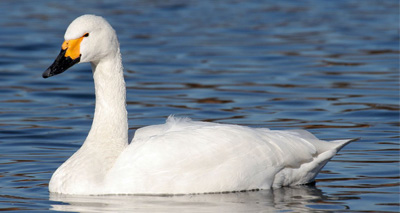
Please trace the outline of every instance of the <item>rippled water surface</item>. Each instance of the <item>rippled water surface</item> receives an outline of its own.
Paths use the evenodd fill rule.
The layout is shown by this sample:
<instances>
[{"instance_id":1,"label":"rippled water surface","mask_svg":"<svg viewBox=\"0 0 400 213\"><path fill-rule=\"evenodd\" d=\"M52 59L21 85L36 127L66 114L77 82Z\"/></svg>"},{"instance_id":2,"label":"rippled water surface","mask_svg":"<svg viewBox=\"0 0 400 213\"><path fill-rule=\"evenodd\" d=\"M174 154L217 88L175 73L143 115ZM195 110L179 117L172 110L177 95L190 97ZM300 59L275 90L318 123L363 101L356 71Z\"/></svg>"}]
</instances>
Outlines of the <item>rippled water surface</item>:
<instances>
[{"instance_id":1,"label":"rippled water surface","mask_svg":"<svg viewBox=\"0 0 400 213\"><path fill-rule=\"evenodd\" d=\"M103 212L142 212L172 211L181 212L247 212L286 211L293 212L316 211L375 211L399 212L399 2L390 0L306 1L245 1L238 0L216 1L153 0L147 1L41 1L1 0L0 5L0 175L0 211L40 211L53 210ZM188 116L194 119L277 129L307 129L323 140L361 138L343 149L319 174L315 186L300 186L254 192L182 196L107 196L97 197L55 196L48 193L48 182L55 169L78 149L84 140L91 124L94 107L94 92L90 64L76 65L64 74L45 80L40 76L58 54L66 27L76 17L85 13L92 13L105 16L118 32L123 56L128 94L129 123L132 132L139 127L163 122L168 115Z\"/></svg>"}]
</instances>

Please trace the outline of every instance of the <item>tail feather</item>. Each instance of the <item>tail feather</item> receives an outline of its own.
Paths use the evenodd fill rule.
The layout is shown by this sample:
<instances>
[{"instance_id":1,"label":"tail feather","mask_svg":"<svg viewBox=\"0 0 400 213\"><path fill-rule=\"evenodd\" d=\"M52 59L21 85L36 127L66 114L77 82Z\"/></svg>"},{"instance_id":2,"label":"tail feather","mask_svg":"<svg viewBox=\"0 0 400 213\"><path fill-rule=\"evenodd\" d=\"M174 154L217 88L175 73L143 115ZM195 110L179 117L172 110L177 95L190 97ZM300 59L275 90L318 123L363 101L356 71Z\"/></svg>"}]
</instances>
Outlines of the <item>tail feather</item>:
<instances>
[{"instance_id":1,"label":"tail feather","mask_svg":"<svg viewBox=\"0 0 400 213\"><path fill-rule=\"evenodd\" d=\"M291 185L295 185L311 183L315 181L315 178L320 171L336 153L340 151L343 147L352 142L359 140L359 138L354 139L338 140L330 141L326 143L315 143L320 152L313 160L313 161L302 164L299 168L285 168L276 174L273 184L273 187L277 187ZM327 146L329 144L330 148Z\"/></svg>"},{"instance_id":2,"label":"tail feather","mask_svg":"<svg viewBox=\"0 0 400 213\"><path fill-rule=\"evenodd\" d=\"M336 152L339 152L343 147L352 142L359 140L361 138L356 138L352 139L338 140L330 141L330 143L332 143L336 144L336 148L335 146Z\"/></svg>"}]
</instances>

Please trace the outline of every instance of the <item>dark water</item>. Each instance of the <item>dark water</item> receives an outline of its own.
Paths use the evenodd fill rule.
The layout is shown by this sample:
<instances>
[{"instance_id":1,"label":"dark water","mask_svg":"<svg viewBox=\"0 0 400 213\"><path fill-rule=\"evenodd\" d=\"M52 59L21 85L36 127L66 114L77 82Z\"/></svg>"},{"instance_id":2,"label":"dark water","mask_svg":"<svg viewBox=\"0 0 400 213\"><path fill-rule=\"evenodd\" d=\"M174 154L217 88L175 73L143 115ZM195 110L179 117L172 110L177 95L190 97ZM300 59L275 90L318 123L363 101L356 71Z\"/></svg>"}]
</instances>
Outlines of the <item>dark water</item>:
<instances>
[{"instance_id":1,"label":"dark water","mask_svg":"<svg viewBox=\"0 0 400 213\"><path fill-rule=\"evenodd\" d=\"M55 210L99 212L156 211L197 212L265 212L272 211L295 212L316 211L399 212L399 4L398 0L278 1L244 1L239 0L217 1L122 1L40 1L1 0L0 8L0 211L38 211ZM76 17L87 12L105 16L115 28L120 40L128 89L128 107L131 132L142 126L160 123L169 115L188 116L194 119L277 129L307 129L322 139L362 138L344 148L318 175L316 186L288 187L257 192L168 197L148 196L57 197L49 195L47 185L51 175L60 164L76 151L84 140L91 124L94 106L94 88L89 64L77 65L62 75L44 80L40 76L58 54L66 27Z\"/></svg>"}]
</instances>

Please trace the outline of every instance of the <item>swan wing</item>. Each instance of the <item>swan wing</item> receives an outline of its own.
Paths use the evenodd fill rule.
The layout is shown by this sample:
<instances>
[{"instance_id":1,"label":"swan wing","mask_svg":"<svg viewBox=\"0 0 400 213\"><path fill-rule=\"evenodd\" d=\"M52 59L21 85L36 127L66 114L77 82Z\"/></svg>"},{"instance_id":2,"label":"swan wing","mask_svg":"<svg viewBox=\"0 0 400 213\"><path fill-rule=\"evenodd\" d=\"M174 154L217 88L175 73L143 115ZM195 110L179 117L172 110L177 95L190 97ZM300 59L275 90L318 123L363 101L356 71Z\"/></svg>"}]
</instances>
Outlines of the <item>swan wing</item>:
<instances>
[{"instance_id":1,"label":"swan wing","mask_svg":"<svg viewBox=\"0 0 400 213\"><path fill-rule=\"evenodd\" d=\"M125 194L179 194L213 192L234 191L269 188L274 185L276 175L287 168L298 169L304 164L311 163L330 144L319 140L306 131L274 131L263 128L251 128L242 126L193 121L189 119L181 119L170 117L165 124L146 127L138 130L130 145L123 151L106 177L108 190ZM315 145L315 143L324 143L328 145ZM279 179L286 180L284 176Z\"/></svg>"}]
</instances>

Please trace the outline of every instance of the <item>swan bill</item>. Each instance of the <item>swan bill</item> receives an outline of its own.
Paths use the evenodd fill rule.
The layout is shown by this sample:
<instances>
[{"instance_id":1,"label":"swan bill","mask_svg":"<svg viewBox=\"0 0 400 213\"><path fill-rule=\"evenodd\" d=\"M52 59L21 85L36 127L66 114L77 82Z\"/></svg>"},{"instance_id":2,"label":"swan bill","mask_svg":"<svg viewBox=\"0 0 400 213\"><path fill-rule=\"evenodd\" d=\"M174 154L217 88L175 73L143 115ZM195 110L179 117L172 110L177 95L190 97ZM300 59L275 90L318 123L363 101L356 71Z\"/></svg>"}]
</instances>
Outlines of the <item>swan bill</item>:
<instances>
[{"instance_id":1,"label":"swan bill","mask_svg":"<svg viewBox=\"0 0 400 213\"><path fill-rule=\"evenodd\" d=\"M65 71L72 66L80 61L80 56L74 59L73 60L70 56L66 57L67 47L66 49L62 49L57 57L53 63L43 74L43 78L47 78L61 73Z\"/></svg>"},{"instance_id":2,"label":"swan bill","mask_svg":"<svg viewBox=\"0 0 400 213\"><path fill-rule=\"evenodd\" d=\"M80 61L81 54L80 53L80 46L83 39L89 35L88 32L81 37L76 39L66 40L63 42L61 50L59 54L53 63L43 74L43 78L47 78L61 73L65 71L72 66Z\"/></svg>"}]
</instances>

